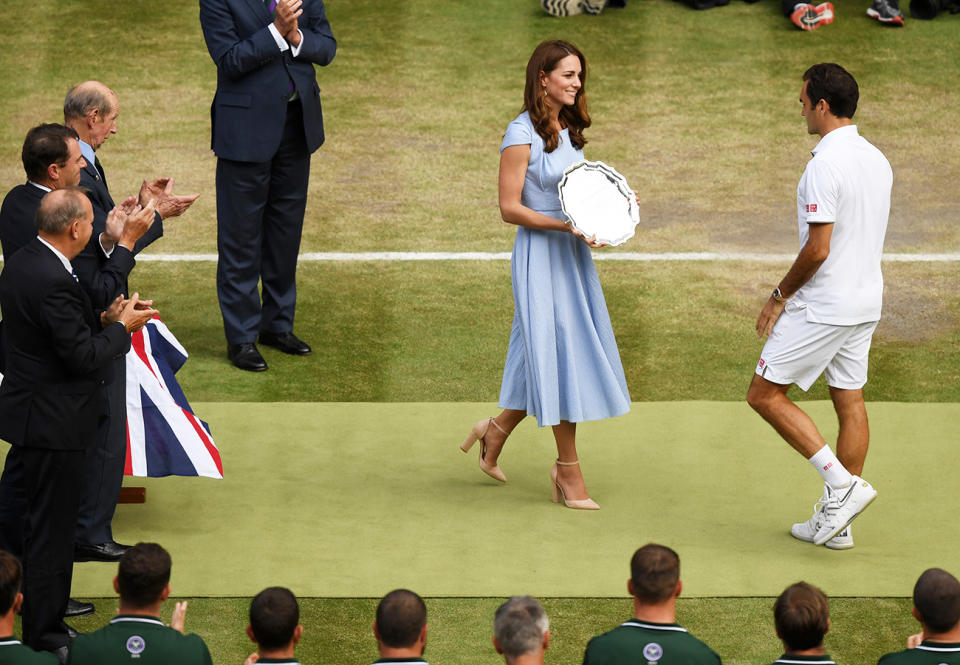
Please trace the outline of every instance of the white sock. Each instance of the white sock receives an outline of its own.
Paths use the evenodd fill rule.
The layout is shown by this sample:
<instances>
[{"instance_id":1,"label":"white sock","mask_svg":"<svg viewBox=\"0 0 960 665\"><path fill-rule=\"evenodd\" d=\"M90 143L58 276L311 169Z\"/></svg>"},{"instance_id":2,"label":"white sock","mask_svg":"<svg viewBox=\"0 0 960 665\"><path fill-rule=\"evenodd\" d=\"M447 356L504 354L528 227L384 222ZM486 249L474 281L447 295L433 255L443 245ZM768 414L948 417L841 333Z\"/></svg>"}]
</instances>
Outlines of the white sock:
<instances>
[{"instance_id":1,"label":"white sock","mask_svg":"<svg viewBox=\"0 0 960 665\"><path fill-rule=\"evenodd\" d=\"M828 485L835 490L847 487L852 483L852 476L849 472L840 462L828 445L824 446L808 460L820 474Z\"/></svg>"}]
</instances>

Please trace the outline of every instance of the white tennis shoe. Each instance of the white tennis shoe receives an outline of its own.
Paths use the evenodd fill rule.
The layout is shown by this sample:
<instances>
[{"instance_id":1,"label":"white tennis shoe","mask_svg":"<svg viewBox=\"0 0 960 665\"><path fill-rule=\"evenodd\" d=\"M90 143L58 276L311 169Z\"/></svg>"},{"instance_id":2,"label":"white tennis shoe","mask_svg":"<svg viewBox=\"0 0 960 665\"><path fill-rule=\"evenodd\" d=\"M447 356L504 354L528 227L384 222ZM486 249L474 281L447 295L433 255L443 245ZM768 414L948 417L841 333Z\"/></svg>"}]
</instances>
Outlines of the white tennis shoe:
<instances>
[{"instance_id":1,"label":"white tennis shoe","mask_svg":"<svg viewBox=\"0 0 960 665\"><path fill-rule=\"evenodd\" d=\"M852 476L852 481L849 487L838 490L828 489L828 497L822 509L822 522L813 539L814 544L819 545L824 544L839 534L861 513L873 502L877 495L877 491L866 481L858 476Z\"/></svg>"},{"instance_id":2,"label":"white tennis shoe","mask_svg":"<svg viewBox=\"0 0 960 665\"><path fill-rule=\"evenodd\" d=\"M829 498L831 490L826 484L820 499L815 503L812 517L806 522L793 524L790 530L792 536L805 542L813 543L816 535L823 523L823 508ZM827 548L836 550L849 549L854 546L851 527L848 526L824 544Z\"/></svg>"}]
</instances>

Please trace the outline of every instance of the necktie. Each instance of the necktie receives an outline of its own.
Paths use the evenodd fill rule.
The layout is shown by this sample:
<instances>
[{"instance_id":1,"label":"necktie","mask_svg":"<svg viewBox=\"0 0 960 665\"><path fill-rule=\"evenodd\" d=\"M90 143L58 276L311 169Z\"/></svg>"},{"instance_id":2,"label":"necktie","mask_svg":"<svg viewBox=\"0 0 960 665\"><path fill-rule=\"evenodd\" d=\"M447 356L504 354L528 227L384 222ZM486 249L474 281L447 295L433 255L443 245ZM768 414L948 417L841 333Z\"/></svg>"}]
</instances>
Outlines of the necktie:
<instances>
[{"instance_id":1,"label":"necktie","mask_svg":"<svg viewBox=\"0 0 960 665\"><path fill-rule=\"evenodd\" d=\"M94 165L102 180L105 186L107 186L105 175L104 171L97 157L95 155L94 161Z\"/></svg>"},{"instance_id":2,"label":"necktie","mask_svg":"<svg viewBox=\"0 0 960 665\"><path fill-rule=\"evenodd\" d=\"M287 94L286 96L288 101L292 101L296 96L295 84L294 83L288 72L288 81ZM276 8L279 0L265 0L268 12L270 12L271 16L275 16Z\"/></svg>"}]
</instances>

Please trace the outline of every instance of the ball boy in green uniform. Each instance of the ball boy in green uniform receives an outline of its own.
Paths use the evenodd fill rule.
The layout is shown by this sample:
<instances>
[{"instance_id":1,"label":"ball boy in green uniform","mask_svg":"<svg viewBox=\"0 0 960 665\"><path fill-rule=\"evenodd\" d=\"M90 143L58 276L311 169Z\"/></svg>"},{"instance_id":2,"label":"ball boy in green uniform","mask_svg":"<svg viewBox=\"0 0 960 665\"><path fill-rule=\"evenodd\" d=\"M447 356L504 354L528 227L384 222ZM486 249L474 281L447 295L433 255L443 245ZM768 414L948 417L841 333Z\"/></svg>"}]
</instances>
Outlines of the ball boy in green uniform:
<instances>
[{"instance_id":1,"label":"ball boy in green uniform","mask_svg":"<svg viewBox=\"0 0 960 665\"><path fill-rule=\"evenodd\" d=\"M679 578L679 557L671 548L654 544L648 544L636 551L631 560L631 577L626 586L634 601L634 617L613 630L591 639L587 646L583 661L585 665L720 665L722 659L709 647L675 623L675 603L683 586Z\"/></svg>"},{"instance_id":2,"label":"ball boy in green uniform","mask_svg":"<svg viewBox=\"0 0 960 665\"><path fill-rule=\"evenodd\" d=\"M279 665L300 665L294 654L295 647L300 640L303 632L303 626L299 624L299 607L296 597L289 589L282 587L270 587L257 594L251 604L249 614L249 623L246 629L247 636L257 644L257 651L247 658L244 665L253 665L253 663Z\"/></svg>"},{"instance_id":3,"label":"ball boy in green uniform","mask_svg":"<svg viewBox=\"0 0 960 665\"><path fill-rule=\"evenodd\" d=\"M118 614L108 625L93 633L78 636L71 645L68 665L166 665L173 663L180 665L212 665L211 657L203 640L195 634L183 635L187 602L176 603L169 628L159 618L161 606L170 593L171 558L164 548L154 543L139 543L122 555L113 584L120 597Z\"/></svg>"},{"instance_id":4,"label":"ball boy in green uniform","mask_svg":"<svg viewBox=\"0 0 960 665\"><path fill-rule=\"evenodd\" d=\"M826 654L823 643L824 637L830 628L829 609L827 598L821 590L805 582L798 582L786 588L777 599L774 605L774 616L776 632L784 647L784 654L773 664L808 665L835 665L834 661Z\"/></svg>"},{"instance_id":5,"label":"ball boy in green uniform","mask_svg":"<svg viewBox=\"0 0 960 665\"><path fill-rule=\"evenodd\" d=\"M0 550L0 665L59 665L59 660L52 654L45 652L36 652L13 637L15 616L22 604L23 595L20 591L22 576L22 568L18 560L10 553Z\"/></svg>"},{"instance_id":6,"label":"ball boy in green uniform","mask_svg":"<svg viewBox=\"0 0 960 665\"><path fill-rule=\"evenodd\" d=\"M918 580L913 591L914 607L911 614L921 623L922 632L908 638L908 649L883 656L877 665L960 665L960 582L947 571L937 568L925 570Z\"/></svg>"}]
</instances>

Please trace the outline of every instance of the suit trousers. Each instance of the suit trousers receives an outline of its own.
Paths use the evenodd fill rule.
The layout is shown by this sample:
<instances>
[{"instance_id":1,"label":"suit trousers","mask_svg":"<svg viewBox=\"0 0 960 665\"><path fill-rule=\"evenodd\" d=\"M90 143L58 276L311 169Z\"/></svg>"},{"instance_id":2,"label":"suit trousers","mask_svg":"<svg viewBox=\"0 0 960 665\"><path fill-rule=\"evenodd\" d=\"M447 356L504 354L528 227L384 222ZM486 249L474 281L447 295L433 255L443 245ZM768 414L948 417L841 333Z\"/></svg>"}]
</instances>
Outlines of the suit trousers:
<instances>
[{"instance_id":1,"label":"suit trousers","mask_svg":"<svg viewBox=\"0 0 960 665\"><path fill-rule=\"evenodd\" d=\"M0 478L0 548L12 554L22 561L23 553L23 535L27 504L27 495L24 486L24 472L22 460L22 448L18 446L11 446L7 453L2 474Z\"/></svg>"},{"instance_id":2,"label":"suit trousers","mask_svg":"<svg viewBox=\"0 0 960 665\"><path fill-rule=\"evenodd\" d=\"M126 396L126 358L122 355L111 361L113 380L105 386L104 412L100 419L95 443L87 451L83 476L83 487L76 527L76 540L77 544L94 545L113 540L111 524L122 484L126 459L127 439Z\"/></svg>"},{"instance_id":3,"label":"suit trousers","mask_svg":"<svg viewBox=\"0 0 960 665\"><path fill-rule=\"evenodd\" d=\"M68 601L73 572L74 536L82 479L85 450L56 450L22 447L20 456L23 466L24 485L28 501L24 532L22 634L24 643L37 650L54 650L69 643L63 619Z\"/></svg>"},{"instance_id":4,"label":"suit trousers","mask_svg":"<svg viewBox=\"0 0 960 665\"><path fill-rule=\"evenodd\" d=\"M257 163L218 159L216 175L218 238L217 290L228 344L254 342L259 331L279 333L292 331L296 300L295 276L307 196L310 161L303 124L303 112L299 101L288 102L282 142L272 160ZM262 288L262 304L257 282Z\"/></svg>"}]
</instances>

